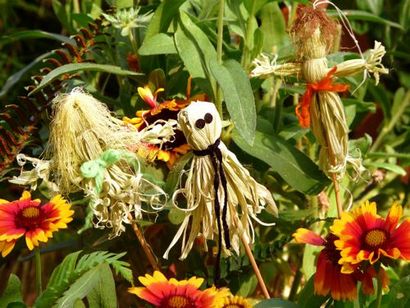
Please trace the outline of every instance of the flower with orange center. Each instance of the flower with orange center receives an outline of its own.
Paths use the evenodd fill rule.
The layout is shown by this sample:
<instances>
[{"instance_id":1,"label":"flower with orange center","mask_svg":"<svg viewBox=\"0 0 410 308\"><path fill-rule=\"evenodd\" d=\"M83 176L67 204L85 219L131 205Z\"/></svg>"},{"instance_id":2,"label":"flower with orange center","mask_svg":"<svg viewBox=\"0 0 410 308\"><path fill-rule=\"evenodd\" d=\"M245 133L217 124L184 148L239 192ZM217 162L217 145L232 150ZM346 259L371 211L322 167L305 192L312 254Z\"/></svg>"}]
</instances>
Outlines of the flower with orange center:
<instances>
[{"instance_id":1,"label":"flower with orange center","mask_svg":"<svg viewBox=\"0 0 410 308\"><path fill-rule=\"evenodd\" d=\"M192 100L204 100L206 96L201 94L190 98L190 85L188 82L187 99L178 99L166 100L160 104L157 100L158 93L164 91L164 88L157 89L153 94L149 86L147 86L138 88L138 92L142 99L150 106L150 110L141 110L136 112L136 117L132 118L124 117L123 121L133 125L140 131L159 120L161 121L176 120L179 111L188 105ZM146 144L141 146L138 150L139 155L151 161L158 160L166 162L168 167L171 168L179 156L185 154L190 149L181 130L175 128L174 135L171 141L164 142L161 147L153 144Z\"/></svg>"},{"instance_id":2,"label":"flower with orange center","mask_svg":"<svg viewBox=\"0 0 410 308\"><path fill-rule=\"evenodd\" d=\"M385 219L377 214L376 203L367 201L351 212L342 213L341 219L335 220L331 230L339 239L334 242L341 255L339 262L342 266L342 272L347 273L351 273L355 265L363 261L368 261L371 265L386 258L410 260L410 219L405 220L399 224L403 211L402 207L394 203Z\"/></svg>"},{"instance_id":3,"label":"flower with orange center","mask_svg":"<svg viewBox=\"0 0 410 308\"><path fill-rule=\"evenodd\" d=\"M133 287L129 289L129 292L152 304L156 307L167 308L208 308L212 307L216 296L215 288L203 291L199 290L199 288L205 279L193 277L187 280L183 280L179 281L173 278L168 280L161 272L155 271L153 275L146 274L145 276L141 276L137 279L146 287Z\"/></svg>"},{"instance_id":4,"label":"flower with orange center","mask_svg":"<svg viewBox=\"0 0 410 308\"><path fill-rule=\"evenodd\" d=\"M47 242L49 238L52 238L54 232L60 229L67 228L67 223L71 222L74 211L70 210L70 205L59 194L42 206L39 199L32 200L29 192L25 191L20 199L15 201L10 202L2 199L0 201L0 250L3 257L9 254L14 247L16 242L19 238L24 236L28 248L32 251L35 246L39 246L39 242Z\"/></svg>"}]
</instances>

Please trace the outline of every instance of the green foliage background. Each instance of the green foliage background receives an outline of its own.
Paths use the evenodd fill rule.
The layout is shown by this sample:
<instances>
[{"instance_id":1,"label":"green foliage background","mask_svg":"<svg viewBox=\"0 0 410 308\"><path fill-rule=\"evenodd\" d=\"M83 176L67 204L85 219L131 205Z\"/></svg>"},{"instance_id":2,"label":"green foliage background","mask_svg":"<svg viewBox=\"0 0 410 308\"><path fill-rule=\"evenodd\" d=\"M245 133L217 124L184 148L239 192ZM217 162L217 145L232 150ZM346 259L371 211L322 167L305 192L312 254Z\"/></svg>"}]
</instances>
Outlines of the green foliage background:
<instances>
[{"instance_id":1,"label":"green foliage background","mask_svg":"<svg viewBox=\"0 0 410 308\"><path fill-rule=\"evenodd\" d=\"M221 6L219 0L169 0L161 1L100 0L4 1L0 2L0 60L1 146L1 198L11 200L18 199L21 188L7 183L11 176L18 174L18 167L13 162L16 154L22 152L35 156L43 152L48 139L49 101L57 91L68 91L76 86L81 86L121 116L132 117L136 111L147 107L137 94L137 88L148 83L157 88L165 87L158 99L185 97L188 77L192 76L192 94L205 93L214 101L228 123L223 135L223 140L258 181L269 188L278 204L280 214L275 227L257 227L257 238L253 250L272 296L297 303L303 307L319 307L322 302L339 307L358 307L370 305L374 298L361 295L356 303L334 303L329 299L314 296L311 277L315 270L314 263L318 249L291 244L291 234L299 227L307 227L320 232L336 214L334 195L330 182L317 165L318 147L311 132L300 128L294 112L295 102L305 88L294 78L262 80L248 77L254 59L262 52L278 54L278 63L293 59L294 51L287 31L289 20L295 17L297 3L307 1L225 0L223 7L223 19L218 18ZM343 98L352 138L351 143L360 148L368 174L357 182L346 176L342 183L344 204L356 204L368 199L376 201L380 212L386 211L395 200L401 201L408 215L409 199L410 137L410 50L408 45L410 21L410 1L357 0L337 3L346 13L363 49L369 49L376 39L386 46L387 54L383 62L390 72L377 87L369 77L353 95ZM131 280L129 265L135 278L146 273L149 267L131 230L111 241L104 230L88 229L81 233L76 233L84 224L88 206L82 196L72 195L76 218L67 231L59 233L42 251L45 264L44 279L58 288L53 295L56 302L79 291L75 286L86 275L93 277L87 293L79 293L70 299L75 307L85 305L77 299L86 298L91 307L111 307L118 301L120 307L136 306L136 299L126 292ZM13 302L33 303L33 256L20 244L9 257L0 260L1 278L16 272L22 281L12 274L7 285L5 281L0 282L0 292L4 290L0 306ZM249 297L258 297L260 292L247 257L235 256L222 263L222 278L234 293ZM162 268L175 271L179 278L194 275L204 277L210 286L213 281L213 255L195 247L186 261L178 261L178 249L173 250L169 260L161 260ZM170 242L180 220L179 213L169 207L157 217L152 215L142 222L146 237L160 257ZM391 292L383 297L383 306L405 307L409 299L409 267L405 264L397 264L389 270ZM102 12L110 14L139 5L140 15L152 12L151 18L123 36L120 30L99 16ZM169 194L175 190L179 173L188 161L188 156L182 158L170 172L162 163L146 165L145 172L162 183ZM354 57L351 41L345 34L342 38L342 51L329 55L332 64ZM68 254L80 249L94 259L93 263L81 266L78 253ZM21 109L27 121L11 121L15 116L10 105ZM362 76L342 79L354 89L362 82ZM82 49L75 35L83 35L86 47ZM41 186L36 194L46 199L48 194ZM127 252L126 256L103 254L103 249L114 253ZM68 60L55 51L62 45ZM56 274L63 266L65 277ZM39 298L35 304L41 308L43 299ZM328 199L317 197L322 190ZM112 294L110 298L101 298L103 293ZM90 35L84 35L83 28L89 29ZM329 14L336 16L335 12L329 6ZM119 256L129 263L119 263ZM110 266L118 272L111 275ZM265 221L274 219L266 214Z\"/></svg>"}]
</instances>

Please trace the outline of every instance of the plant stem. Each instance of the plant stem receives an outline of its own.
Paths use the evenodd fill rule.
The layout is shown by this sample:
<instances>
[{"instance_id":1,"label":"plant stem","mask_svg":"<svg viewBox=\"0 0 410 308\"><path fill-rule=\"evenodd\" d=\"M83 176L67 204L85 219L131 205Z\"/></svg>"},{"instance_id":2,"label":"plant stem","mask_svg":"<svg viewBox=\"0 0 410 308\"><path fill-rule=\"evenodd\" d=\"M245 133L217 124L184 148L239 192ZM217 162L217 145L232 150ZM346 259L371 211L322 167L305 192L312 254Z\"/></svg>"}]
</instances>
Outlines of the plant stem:
<instances>
[{"instance_id":1,"label":"plant stem","mask_svg":"<svg viewBox=\"0 0 410 308\"><path fill-rule=\"evenodd\" d=\"M140 243L149 262L153 269L157 271L160 271L160 267L155 256L154 255L152 251L152 249L145 239L145 238L131 214L130 215L129 213L128 218L132 223L132 227L137 238Z\"/></svg>"},{"instance_id":2,"label":"plant stem","mask_svg":"<svg viewBox=\"0 0 410 308\"><path fill-rule=\"evenodd\" d=\"M251 40L253 40L252 25L253 18L255 14L255 5L257 1L251 1L251 10L248 17L246 25L246 31L244 41L244 49L241 62L242 66L247 73L248 69L250 63L251 58L250 60L251 55L250 54L251 50L249 48Z\"/></svg>"},{"instance_id":3,"label":"plant stem","mask_svg":"<svg viewBox=\"0 0 410 308\"><path fill-rule=\"evenodd\" d=\"M36 277L35 284L37 297L39 297L41 295L42 291L42 268L41 259L40 248L38 247L36 247L34 251L35 261L35 265Z\"/></svg>"},{"instance_id":4,"label":"plant stem","mask_svg":"<svg viewBox=\"0 0 410 308\"><path fill-rule=\"evenodd\" d=\"M386 135L391 132L398 121L403 114L406 110L406 109L410 104L410 91L408 91L402 103L395 114L393 115L387 126L384 126L371 148L371 151L376 151L382 144Z\"/></svg>"},{"instance_id":5,"label":"plant stem","mask_svg":"<svg viewBox=\"0 0 410 308\"><path fill-rule=\"evenodd\" d=\"M129 34L129 38L131 45L133 53L133 54L137 55L138 53L138 45L135 37L133 33L133 29L130 29Z\"/></svg>"},{"instance_id":6,"label":"plant stem","mask_svg":"<svg viewBox=\"0 0 410 308\"><path fill-rule=\"evenodd\" d=\"M222 56L223 34L223 28L224 6L224 0L220 0L219 3L219 10L217 24L217 60L218 64L222 65ZM222 120L223 116L222 101L222 96L221 89L218 83L216 83L216 87L215 100L216 107L221 118Z\"/></svg>"},{"instance_id":7,"label":"plant stem","mask_svg":"<svg viewBox=\"0 0 410 308\"><path fill-rule=\"evenodd\" d=\"M375 308L379 308L381 307L382 293L382 278L380 272L380 270L377 276L377 289L376 304Z\"/></svg>"},{"instance_id":8,"label":"plant stem","mask_svg":"<svg viewBox=\"0 0 410 308\"><path fill-rule=\"evenodd\" d=\"M301 280L303 276L301 271L302 270L298 269L295 274L292 284L288 299L290 301L294 301L296 298L297 293Z\"/></svg>"},{"instance_id":9,"label":"plant stem","mask_svg":"<svg viewBox=\"0 0 410 308\"><path fill-rule=\"evenodd\" d=\"M265 283L259 269L251 250L249 245L246 240L243 234L244 233L240 233L240 238L243 245L245 249L245 251L249 259L260 286L264 295L267 299L271 299Z\"/></svg>"}]
</instances>

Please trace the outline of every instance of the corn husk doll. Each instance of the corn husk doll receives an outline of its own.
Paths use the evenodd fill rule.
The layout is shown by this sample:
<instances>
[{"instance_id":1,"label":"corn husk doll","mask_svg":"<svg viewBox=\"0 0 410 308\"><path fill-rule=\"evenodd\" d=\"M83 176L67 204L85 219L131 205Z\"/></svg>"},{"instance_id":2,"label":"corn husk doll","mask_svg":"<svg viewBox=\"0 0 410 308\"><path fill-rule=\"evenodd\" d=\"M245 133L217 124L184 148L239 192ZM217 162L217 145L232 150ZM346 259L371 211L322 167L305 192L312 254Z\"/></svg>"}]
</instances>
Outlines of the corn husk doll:
<instances>
[{"instance_id":1,"label":"corn husk doll","mask_svg":"<svg viewBox=\"0 0 410 308\"><path fill-rule=\"evenodd\" d=\"M130 125L125 124L111 115L107 107L91 96L76 88L71 93L58 96L53 101L54 117L50 127L50 137L48 155L51 159L50 165L51 173L55 175L57 185L63 193L69 193L81 190L90 197L90 203L94 216L94 227L103 228L107 227L112 229L110 237L118 236L125 230L124 224L131 224L130 219L138 219L142 217L143 208L141 204L146 203L154 210L159 210L166 201L166 195L161 188L145 179L141 173L138 159L135 154L128 150L130 147L135 148L142 142L166 142L167 130L171 131L173 123L151 127L149 132L139 132Z\"/></svg>"},{"instance_id":2,"label":"corn husk doll","mask_svg":"<svg viewBox=\"0 0 410 308\"><path fill-rule=\"evenodd\" d=\"M207 102L193 102L191 105L181 110L178 116L178 121L188 143L193 150L194 156L184 186L173 194L173 204L187 214L172 242L164 254L164 258L168 258L169 251L182 236L181 260L186 258L193 245L195 239L201 234L205 239L217 240L219 247L216 268L219 266L219 262L222 250L227 256L231 254L230 248L239 255L241 236L248 244L254 242L254 233L251 218L260 222L256 216L265 208L276 215L277 209L271 194L266 188L255 181L237 159L235 155L229 151L220 139L222 127L221 120L214 104ZM186 199L187 205L183 209L177 205L177 198L181 193Z\"/></svg>"},{"instance_id":3,"label":"corn husk doll","mask_svg":"<svg viewBox=\"0 0 410 308\"><path fill-rule=\"evenodd\" d=\"M373 49L369 50L366 58L349 60L332 67L328 66L327 56L331 50L340 32L337 28L337 22L329 19L324 10L311 8L306 6L299 6L297 17L291 30L291 36L296 49L296 54L298 62L278 64L270 61L265 55L254 61L255 67L250 76L261 76L272 75L281 77L293 75L303 78L306 82L306 91L296 109L296 113L301 126L305 128L310 127L320 146L319 164L322 170L330 176L339 179L343 177L348 162L352 164L356 174L360 174L363 170L360 157L354 157L348 154L348 128L344 109L339 94L348 90L347 85L333 82L334 77L350 76L365 72L373 74L377 85L380 74L387 74L388 70L382 65L381 60L385 53L384 45L376 41Z\"/></svg>"}]
</instances>

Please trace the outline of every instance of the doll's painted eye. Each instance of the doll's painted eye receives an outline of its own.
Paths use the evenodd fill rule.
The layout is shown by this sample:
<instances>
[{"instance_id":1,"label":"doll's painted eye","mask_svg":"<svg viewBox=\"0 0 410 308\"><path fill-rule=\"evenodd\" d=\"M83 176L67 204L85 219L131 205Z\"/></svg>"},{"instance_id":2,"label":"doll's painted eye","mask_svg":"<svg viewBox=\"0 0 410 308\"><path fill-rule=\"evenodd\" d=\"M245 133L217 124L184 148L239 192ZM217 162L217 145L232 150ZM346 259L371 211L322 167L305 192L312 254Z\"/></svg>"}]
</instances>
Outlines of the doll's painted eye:
<instances>
[{"instance_id":1,"label":"doll's painted eye","mask_svg":"<svg viewBox=\"0 0 410 308\"><path fill-rule=\"evenodd\" d=\"M213 117L210 113L206 113L204 117L205 123L206 123L208 124L212 122L213 118Z\"/></svg>"},{"instance_id":2,"label":"doll's painted eye","mask_svg":"<svg viewBox=\"0 0 410 308\"><path fill-rule=\"evenodd\" d=\"M195 126L199 129L202 129L205 125L206 123L204 119L199 119L195 122Z\"/></svg>"}]
</instances>

